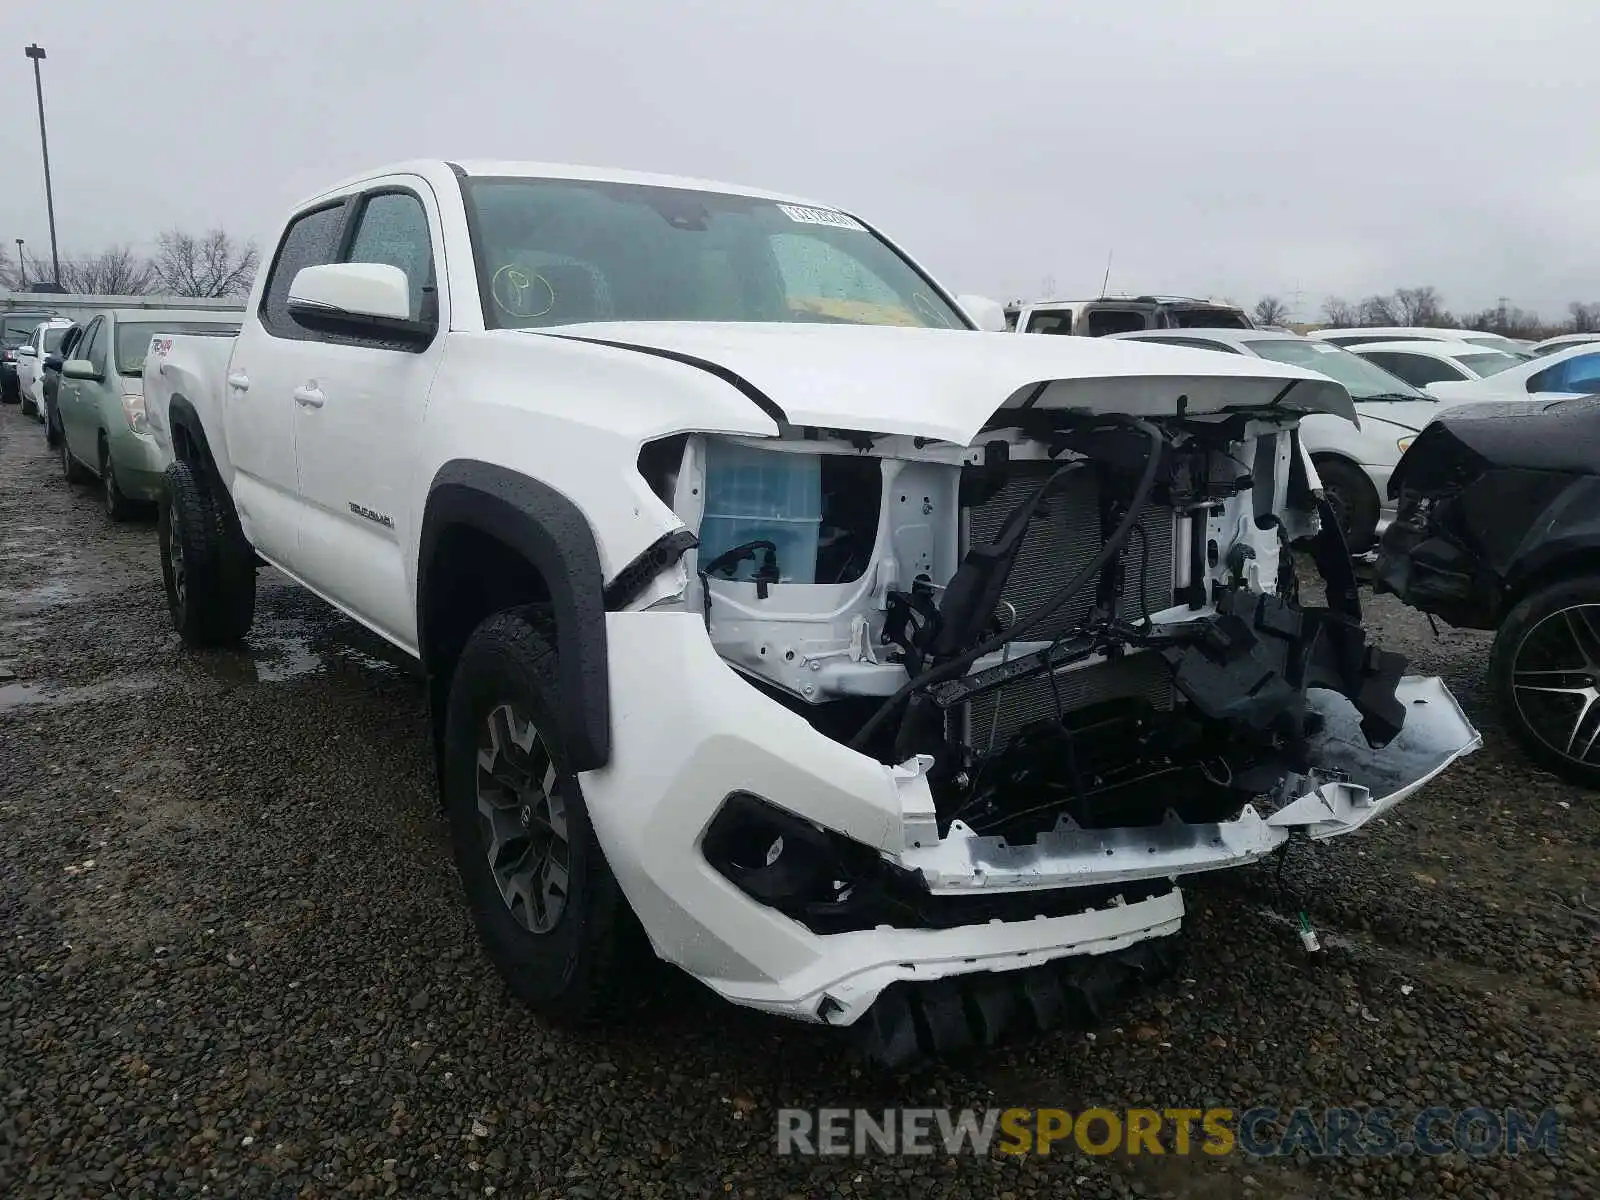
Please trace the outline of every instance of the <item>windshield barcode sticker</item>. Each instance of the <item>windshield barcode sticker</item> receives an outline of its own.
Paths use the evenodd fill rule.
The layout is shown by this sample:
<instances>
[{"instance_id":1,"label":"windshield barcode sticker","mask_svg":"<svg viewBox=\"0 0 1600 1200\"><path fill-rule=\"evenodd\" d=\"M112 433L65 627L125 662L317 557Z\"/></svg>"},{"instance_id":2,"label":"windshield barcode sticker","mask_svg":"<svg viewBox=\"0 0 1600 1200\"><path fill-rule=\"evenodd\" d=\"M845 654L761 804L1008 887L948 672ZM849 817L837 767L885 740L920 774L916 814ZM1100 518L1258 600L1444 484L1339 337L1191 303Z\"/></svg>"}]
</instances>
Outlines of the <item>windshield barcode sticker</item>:
<instances>
[{"instance_id":1,"label":"windshield barcode sticker","mask_svg":"<svg viewBox=\"0 0 1600 1200\"><path fill-rule=\"evenodd\" d=\"M830 226L864 232L864 226L853 218L841 212L780 203L777 207L792 220L796 222Z\"/></svg>"}]
</instances>

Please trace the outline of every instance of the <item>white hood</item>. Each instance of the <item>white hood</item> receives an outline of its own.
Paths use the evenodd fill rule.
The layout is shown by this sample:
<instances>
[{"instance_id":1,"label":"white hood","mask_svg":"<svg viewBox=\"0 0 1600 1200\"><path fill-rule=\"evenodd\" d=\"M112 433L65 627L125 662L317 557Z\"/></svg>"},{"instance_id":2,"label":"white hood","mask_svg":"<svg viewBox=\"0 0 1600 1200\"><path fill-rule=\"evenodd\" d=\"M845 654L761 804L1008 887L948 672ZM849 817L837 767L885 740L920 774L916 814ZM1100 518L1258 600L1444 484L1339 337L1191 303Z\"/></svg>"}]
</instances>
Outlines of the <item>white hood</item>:
<instances>
[{"instance_id":1,"label":"white hood","mask_svg":"<svg viewBox=\"0 0 1600 1200\"><path fill-rule=\"evenodd\" d=\"M734 374L775 403L791 424L935 438L961 445L971 444L998 408L1030 406L1042 410L1060 409L1139 416L1174 416L1180 396L1191 414L1276 405L1301 414L1322 412L1354 420L1356 409L1343 386L1315 372L1250 356L1144 343L1090 338L837 324L612 322L562 326L529 332L608 342L690 358Z\"/></svg>"}]
</instances>

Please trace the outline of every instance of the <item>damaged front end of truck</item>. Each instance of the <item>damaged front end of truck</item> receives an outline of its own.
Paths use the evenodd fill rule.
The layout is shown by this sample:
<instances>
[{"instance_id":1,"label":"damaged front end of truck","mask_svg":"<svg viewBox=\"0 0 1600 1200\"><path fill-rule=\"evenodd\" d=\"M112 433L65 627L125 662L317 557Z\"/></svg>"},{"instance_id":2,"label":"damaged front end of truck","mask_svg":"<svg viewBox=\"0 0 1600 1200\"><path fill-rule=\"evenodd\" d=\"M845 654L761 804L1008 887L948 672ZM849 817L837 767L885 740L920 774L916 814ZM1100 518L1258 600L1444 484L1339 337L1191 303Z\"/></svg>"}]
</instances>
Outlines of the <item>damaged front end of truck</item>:
<instances>
[{"instance_id":1,"label":"damaged front end of truck","mask_svg":"<svg viewBox=\"0 0 1600 1200\"><path fill-rule=\"evenodd\" d=\"M1077 963L1115 960L1179 927L1181 876L1259 861L1296 835L1320 840L1359 828L1477 746L1479 737L1439 680L1405 676L1403 658L1368 642L1350 558L1294 428L1304 411L1341 411L1337 386L1289 377L1204 386L1156 378L1112 411L1119 388L1094 379L1036 385L1016 392L966 445L929 437L822 427L786 427L776 439L683 434L647 445L640 470L700 544L683 557L681 589L655 606L692 613L721 663L742 679L751 706L777 706L801 718L816 741L793 734L794 754L823 764L863 759L888 782L889 811L873 835L841 827L849 806L831 793L748 777L711 806L696 851L724 885L798 929L816 958L780 979L728 968L720 979L678 941L656 944L730 998L794 1016L860 1027L887 1061L992 1039L1010 1025L1045 1026L1068 1007ZM1296 551L1321 570L1325 601L1301 599ZM715 937L721 919L700 914L694 932ZM1297 385L1319 400L1297 404Z\"/></svg>"}]
</instances>

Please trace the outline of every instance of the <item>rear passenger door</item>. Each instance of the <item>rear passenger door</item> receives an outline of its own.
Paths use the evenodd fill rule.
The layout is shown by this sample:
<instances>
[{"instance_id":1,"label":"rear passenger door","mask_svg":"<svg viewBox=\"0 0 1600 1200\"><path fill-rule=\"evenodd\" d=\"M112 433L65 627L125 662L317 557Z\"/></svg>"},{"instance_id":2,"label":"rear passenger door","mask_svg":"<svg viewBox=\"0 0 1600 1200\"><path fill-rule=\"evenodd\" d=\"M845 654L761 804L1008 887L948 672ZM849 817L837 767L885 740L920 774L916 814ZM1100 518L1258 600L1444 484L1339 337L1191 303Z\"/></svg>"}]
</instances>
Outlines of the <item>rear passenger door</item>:
<instances>
[{"instance_id":1,"label":"rear passenger door","mask_svg":"<svg viewBox=\"0 0 1600 1200\"><path fill-rule=\"evenodd\" d=\"M235 472L232 493L246 535L263 557L294 574L299 575L300 516L294 390L309 372L308 359L315 351L314 335L292 319L287 304L290 286L301 269L334 261L344 224L347 199L340 198L308 208L290 219L275 253L257 312L247 313L227 369L223 398L230 456Z\"/></svg>"},{"instance_id":2,"label":"rear passenger door","mask_svg":"<svg viewBox=\"0 0 1600 1200\"><path fill-rule=\"evenodd\" d=\"M300 343L294 386L300 532L297 563L302 579L411 652L417 649L415 607L403 548L415 542L411 501L418 440L430 389L443 353L448 300L436 283L442 272L439 208L429 185L419 177L399 176L374 181L351 201L336 261L388 264L404 271L410 289L411 318L434 324L433 340L423 347L371 337L317 332Z\"/></svg>"}]
</instances>

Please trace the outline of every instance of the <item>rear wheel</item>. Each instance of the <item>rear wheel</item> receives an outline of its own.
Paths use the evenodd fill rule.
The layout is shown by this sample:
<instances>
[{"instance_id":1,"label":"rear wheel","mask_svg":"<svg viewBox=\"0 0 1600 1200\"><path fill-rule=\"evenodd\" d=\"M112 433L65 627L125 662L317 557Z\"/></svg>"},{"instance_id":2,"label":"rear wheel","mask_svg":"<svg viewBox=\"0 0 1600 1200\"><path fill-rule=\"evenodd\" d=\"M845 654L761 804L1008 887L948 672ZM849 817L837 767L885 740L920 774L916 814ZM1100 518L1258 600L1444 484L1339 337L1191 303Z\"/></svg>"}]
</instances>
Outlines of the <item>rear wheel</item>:
<instances>
[{"instance_id":1,"label":"rear wheel","mask_svg":"<svg viewBox=\"0 0 1600 1200\"><path fill-rule=\"evenodd\" d=\"M1327 457L1314 459L1316 469L1352 554L1360 554L1371 548L1375 541L1380 504L1375 487L1364 472L1345 460Z\"/></svg>"},{"instance_id":2,"label":"rear wheel","mask_svg":"<svg viewBox=\"0 0 1600 1200\"><path fill-rule=\"evenodd\" d=\"M1540 588L1515 606L1497 632L1491 656L1490 682L1502 719L1531 758L1563 778L1590 788L1600 788L1600 576L1586 576Z\"/></svg>"},{"instance_id":3,"label":"rear wheel","mask_svg":"<svg viewBox=\"0 0 1600 1200\"><path fill-rule=\"evenodd\" d=\"M237 642L247 634L253 622L255 595L254 558L242 535L231 524L202 479L189 464L180 460L168 467L158 515L157 530L166 597L174 627L186 644L203 648Z\"/></svg>"},{"instance_id":4,"label":"rear wheel","mask_svg":"<svg viewBox=\"0 0 1600 1200\"><path fill-rule=\"evenodd\" d=\"M490 616L472 635L454 670L445 719L443 787L457 866L481 942L489 959L518 998L548 1016L580 1021L608 1016L622 991L632 917L594 833L576 775L568 769L559 730L555 653L536 609L524 609Z\"/></svg>"}]
</instances>

